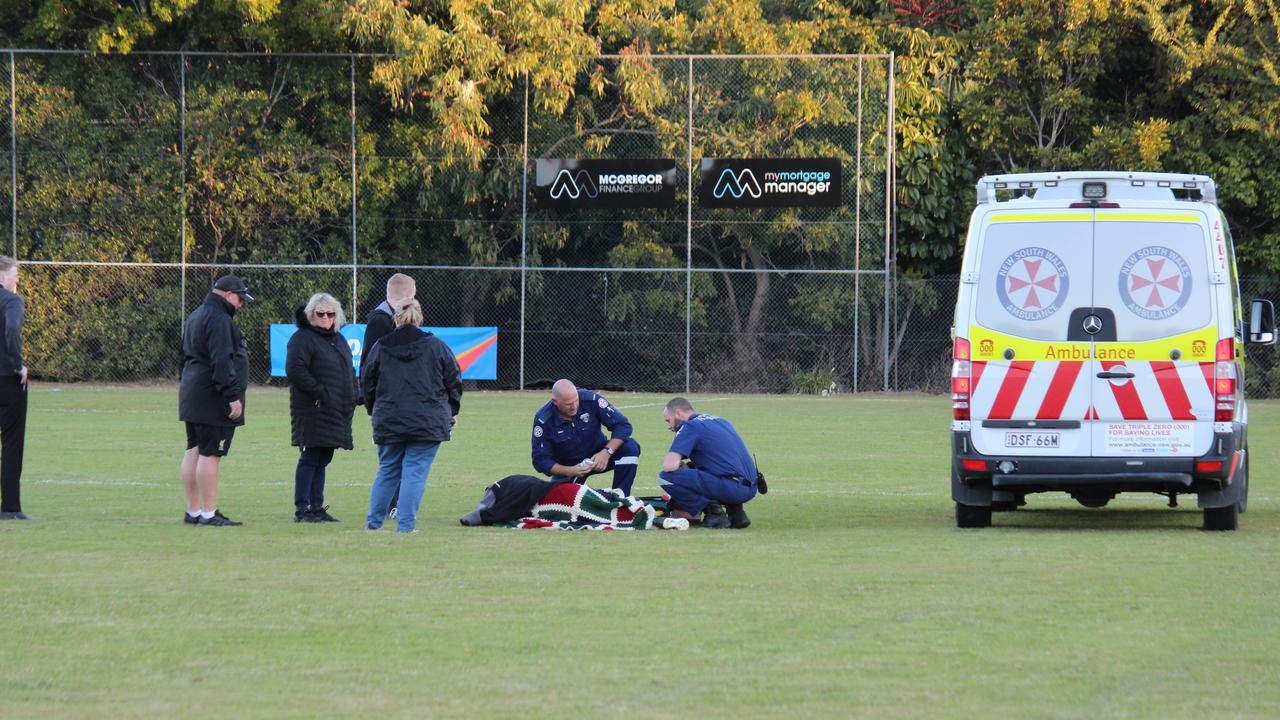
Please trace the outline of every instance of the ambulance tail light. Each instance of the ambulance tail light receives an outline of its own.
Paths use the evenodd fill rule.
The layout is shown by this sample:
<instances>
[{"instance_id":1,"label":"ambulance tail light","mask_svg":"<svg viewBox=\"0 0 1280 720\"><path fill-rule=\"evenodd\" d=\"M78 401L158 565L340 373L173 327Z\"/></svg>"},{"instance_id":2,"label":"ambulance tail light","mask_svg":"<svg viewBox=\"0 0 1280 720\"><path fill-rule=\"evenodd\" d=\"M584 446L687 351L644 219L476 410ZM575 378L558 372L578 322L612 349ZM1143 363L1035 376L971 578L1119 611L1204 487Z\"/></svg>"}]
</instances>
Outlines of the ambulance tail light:
<instances>
[{"instance_id":1,"label":"ambulance tail light","mask_svg":"<svg viewBox=\"0 0 1280 720\"><path fill-rule=\"evenodd\" d=\"M958 420L970 420L970 409L969 405L971 386L970 344L966 338L956 338L953 353L953 364L951 377L953 410L953 419Z\"/></svg>"},{"instance_id":2,"label":"ambulance tail light","mask_svg":"<svg viewBox=\"0 0 1280 720\"><path fill-rule=\"evenodd\" d=\"M1220 473L1224 466L1224 461L1196 461L1194 465L1195 473L1201 475Z\"/></svg>"},{"instance_id":3,"label":"ambulance tail light","mask_svg":"<svg viewBox=\"0 0 1280 720\"><path fill-rule=\"evenodd\" d=\"M1234 338L1224 338L1217 343L1215 356L1216 360L1215 365L1214 393L1216 406L1215 411L1215 422L1232 422L1235 414L1237 379L1237 371L1234 359Z\"/></svg>"}]
</instances>

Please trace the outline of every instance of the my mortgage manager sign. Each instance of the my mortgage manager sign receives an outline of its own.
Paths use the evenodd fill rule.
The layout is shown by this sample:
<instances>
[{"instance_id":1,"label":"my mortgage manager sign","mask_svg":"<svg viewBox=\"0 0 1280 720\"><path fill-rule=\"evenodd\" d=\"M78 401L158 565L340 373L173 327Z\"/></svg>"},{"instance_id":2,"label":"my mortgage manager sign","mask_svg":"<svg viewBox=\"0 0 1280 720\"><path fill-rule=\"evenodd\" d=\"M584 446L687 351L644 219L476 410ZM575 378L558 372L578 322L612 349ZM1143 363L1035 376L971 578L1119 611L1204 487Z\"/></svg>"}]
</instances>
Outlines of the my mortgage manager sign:
<instances>
[{"instance_id":1,"label":"my mortgage manager sign","mask_svg":"<svg viewBox=\"0 0 1280 720\"><path fill-rule=\"evenodd\" d=\"M842 191L840 159L835 158L739 159L705 158L701 160L699 199L700 207L713 208L777 208L800 207L833 208L841 204Z\"/></svg>"}]
</instances>

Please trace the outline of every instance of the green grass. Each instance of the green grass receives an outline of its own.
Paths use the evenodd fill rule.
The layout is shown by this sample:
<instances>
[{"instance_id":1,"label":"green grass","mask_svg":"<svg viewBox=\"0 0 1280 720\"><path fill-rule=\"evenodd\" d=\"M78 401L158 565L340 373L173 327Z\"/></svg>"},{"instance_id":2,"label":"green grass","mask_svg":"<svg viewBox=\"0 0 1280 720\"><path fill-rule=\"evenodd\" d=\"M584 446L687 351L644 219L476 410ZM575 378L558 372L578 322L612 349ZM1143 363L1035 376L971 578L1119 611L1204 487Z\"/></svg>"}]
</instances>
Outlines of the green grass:
<instances>
[{"instance_id":1,"label":"green grass","mask_svg":"<svg viewBox=\"0 0 1280 720\"><path fill-rule=\"evenodd\" d=\"M1153 495L1122 496L1104 510L1086 510L1063 496L1032 496L1027 509L998 515L991 530L957 531L948 486L948 402L938 397L877 395L854 397L694 396L695 407L731 418L757 454L774 492L747 505L754 524L744 532L565 533L460 527L456 518L473 508L486 484L507 474L529 472L528 430L541 393L468 393L454 441L442 447L428 484L418 535L366 534L363 521L375 460L366 417L356 416L357 451L338 454L329 472L329 501L341 524L299 525L291 522L294 449L288 446L287 395L281 390L252 389L247 418L223 467L221 506L244 528L194 528L180 524L183 502L177 472L184 436L176 417L176 388L32 387L23 502L34 523L0 523L0 717L588 717L1171 718L1276 716L1280 703L1280 445L1280 402L1252 402L1252 501L1237 533L1205 533L1191 497L1174 511ZM656 470L669 441L656 395L612 394L634 422L643 451L637 494L657 493Z\"/></svg>"}]
</instances>

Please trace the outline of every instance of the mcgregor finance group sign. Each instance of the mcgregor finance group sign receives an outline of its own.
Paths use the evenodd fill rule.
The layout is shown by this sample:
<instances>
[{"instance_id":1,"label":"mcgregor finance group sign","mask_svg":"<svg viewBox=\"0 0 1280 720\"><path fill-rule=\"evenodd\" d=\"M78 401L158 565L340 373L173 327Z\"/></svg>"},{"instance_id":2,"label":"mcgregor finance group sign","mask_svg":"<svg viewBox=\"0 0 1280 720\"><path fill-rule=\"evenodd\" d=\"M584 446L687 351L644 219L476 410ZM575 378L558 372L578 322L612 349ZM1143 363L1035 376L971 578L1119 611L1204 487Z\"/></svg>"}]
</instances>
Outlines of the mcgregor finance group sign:
<instances>
[{"instance_id":1,"label":"mcgregor finance group sign","mask_svg":"<svg viewBox=\"0 0 1280 720\"><path fill-rule=\"evenodd\" d=\"M674 159L538 159L536 165L535 196L540 206L559 209L628 208L669 208L675 205L676 165Z\"/></svg>"},{"instance_id":2,"label":"mcgregor finance group sign","mask_svg":"<svg viewBox=\"0 0 1280 720\"><path fill-rule=\"evenodd\" d=\"M699 200L700 206L709 208L810 207L834 208L840 206L842 193L840 160L835 158L740 159L704 158L701 162L701 174Z\"/></svg>"}]
</instances>

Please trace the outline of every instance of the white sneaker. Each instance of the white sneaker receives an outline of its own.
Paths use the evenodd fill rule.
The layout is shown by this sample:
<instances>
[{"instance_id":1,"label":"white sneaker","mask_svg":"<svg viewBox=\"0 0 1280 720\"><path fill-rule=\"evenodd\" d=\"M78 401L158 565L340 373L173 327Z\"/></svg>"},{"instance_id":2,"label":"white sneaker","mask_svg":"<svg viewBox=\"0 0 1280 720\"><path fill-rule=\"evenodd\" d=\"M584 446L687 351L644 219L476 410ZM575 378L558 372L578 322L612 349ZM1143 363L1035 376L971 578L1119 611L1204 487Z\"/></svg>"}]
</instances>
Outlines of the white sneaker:
<instances>
[{"instance_id":1,"label":"white sneaker","mask_svg":"<svg viewBox=\"0 0 1280 720\"><path fill-rule=\"evenodd\" d=\"M389 510L387 515L387 519L397 519L397 514L398 508L394 507Z\"/></svg>"},{"instance_id":2,"label":"white sneaker","mask_svg":"<svg viewBox=\"0 0 1280 720\"><path fill-rule=\"evenodd\" d=\"M688 519L681 518L661 517L654 520L654 525L660 529L681 531L688 530L690 526Z\"/></svg>"}]
</instances>

